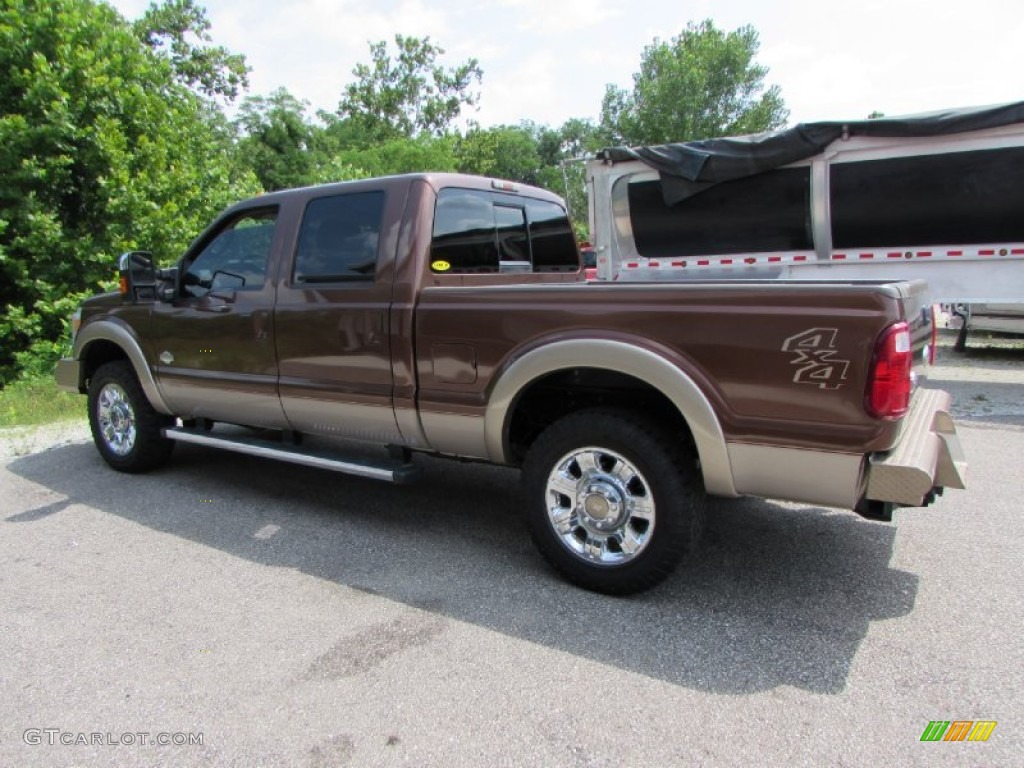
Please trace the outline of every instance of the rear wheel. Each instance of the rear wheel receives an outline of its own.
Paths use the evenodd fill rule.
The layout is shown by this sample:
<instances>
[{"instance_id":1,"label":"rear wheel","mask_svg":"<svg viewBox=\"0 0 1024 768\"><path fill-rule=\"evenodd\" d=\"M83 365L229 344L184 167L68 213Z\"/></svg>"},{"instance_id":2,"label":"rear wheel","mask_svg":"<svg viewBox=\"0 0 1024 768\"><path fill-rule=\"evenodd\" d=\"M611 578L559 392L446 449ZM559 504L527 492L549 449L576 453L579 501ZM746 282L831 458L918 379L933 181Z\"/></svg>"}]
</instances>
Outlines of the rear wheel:
<instances>
[{"instance_id":1,"label":"rear wheel","mask_svg":"<svg viewBox=\"0 0 1024 768\"><path fill-rule=\"evenodd\" d=\"M661 582L696 545L704 524L705 498L694 454L682 442L653 423L628 412L596 409L570 414L549 427L532 446L523 468L528 523L532 538L546 559L568 579L585 588L610 594L626 594L645 590Z\"/></svg>"},{"instance_id":2,"label":"rear wheel","mask_svg":"<svg viewBox=\"0 0 1024 768\"><path fill-rule=\"evenodd\" d=\"M162 436L162 429L173 424L173 419L156 412L149 402L131 366L127 361L120 360L107 363L99 367L90 379L88 401L90 425L95 444L104 460L115 470L132 473L144 472L162 465L171 454L175 442Z\"/></svg>"}]
</instances>

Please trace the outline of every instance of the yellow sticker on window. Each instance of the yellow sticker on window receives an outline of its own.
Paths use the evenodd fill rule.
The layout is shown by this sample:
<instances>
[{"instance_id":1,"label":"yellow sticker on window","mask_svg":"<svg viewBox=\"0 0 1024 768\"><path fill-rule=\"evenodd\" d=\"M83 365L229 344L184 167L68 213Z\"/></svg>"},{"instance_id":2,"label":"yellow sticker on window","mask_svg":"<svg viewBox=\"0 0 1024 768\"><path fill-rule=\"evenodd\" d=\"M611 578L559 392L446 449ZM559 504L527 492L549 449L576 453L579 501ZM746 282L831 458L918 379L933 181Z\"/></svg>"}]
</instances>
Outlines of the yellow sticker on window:
<instances>
[{"instance_id":1,"label":"yellow sticker on window","mask_svg":"<svg viewBox=\"0 0 1024 768\"><path fill-rule=\"evenodd\" d=\"M438 272L443 272L448 271L452 268L449 262L444 260L437 260L431 263L431 270Z\"/></svg>"}]
</instances>

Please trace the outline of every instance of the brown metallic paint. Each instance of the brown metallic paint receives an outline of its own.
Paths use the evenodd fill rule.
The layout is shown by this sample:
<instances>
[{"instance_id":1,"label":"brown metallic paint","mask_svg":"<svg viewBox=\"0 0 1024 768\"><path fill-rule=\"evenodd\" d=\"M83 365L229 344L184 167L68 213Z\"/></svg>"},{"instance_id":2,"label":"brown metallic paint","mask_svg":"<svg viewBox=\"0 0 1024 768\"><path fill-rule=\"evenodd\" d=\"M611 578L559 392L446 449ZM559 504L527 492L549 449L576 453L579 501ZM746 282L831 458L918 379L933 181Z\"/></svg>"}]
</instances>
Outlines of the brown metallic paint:
<instances>
[{"instance_id":1,"label":"brown metallic paint","mask_svg":"<svg viewBox=\"0 0 1024 768\"><path fill-rule=\"evenodd\" d=\"M875 337L899 317L898 304L889 288L822 284L755 284L621 285L429 287L422 291L416 330L420 370L420 409L469 414L484 406L494 379L508 362L532 348L567 338L619 339L663 355L698 384L715 407L728 441L769 442L786 446L862 452L891 446L896 425L869 418L862 408L867 372ZM792 354L781 351L784 340L808 328L838 325L837 356L851 361L847 378L838 390L793 383ZM429 350L436 344L465 344L475 348L478 379L470 385L441 380L433 374Z\"/></svg>"}]
</instances>

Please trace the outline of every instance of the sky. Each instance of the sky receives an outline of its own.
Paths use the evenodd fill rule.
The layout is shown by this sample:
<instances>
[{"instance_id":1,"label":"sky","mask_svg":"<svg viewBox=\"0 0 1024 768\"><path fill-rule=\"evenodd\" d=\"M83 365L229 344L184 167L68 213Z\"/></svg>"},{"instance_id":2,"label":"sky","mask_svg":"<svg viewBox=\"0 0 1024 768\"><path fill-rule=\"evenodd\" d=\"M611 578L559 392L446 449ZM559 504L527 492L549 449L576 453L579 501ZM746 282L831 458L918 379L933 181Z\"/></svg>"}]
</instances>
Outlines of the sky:
<instances>
[{"instance_id":1,"label":"sky","mask_svg":"<svg viewBox=\"0 0 1024 768\"><path fill-rule=\"evenodd\" d=\"M598 120L606 83L629 88L645 47L658 38L666 42L680 33L688 22L710 18L720 30L731 31L748 24L758 30L761 46L755 61L769 68L766 84L779 86L793 124L817 120L861 119L876 111L892 116L956 107L1024 100L1024 71L1019 58L1024 34L1024 4L1019 0L678 0L475 0L197 0L207 11L214 42L245 56L251 69L249 95L267 95L282 86L317 109L334 110L356 63L370 61L368 42L393 39L395 34L429 38L447 51L441 62L451 66L476 57L483 72L479 110L467 115L484 126L530 121L556 127L571 117ZM107 0L128 19L138 18L149 4L147 0Z\"/></svg>"}]
</instances>

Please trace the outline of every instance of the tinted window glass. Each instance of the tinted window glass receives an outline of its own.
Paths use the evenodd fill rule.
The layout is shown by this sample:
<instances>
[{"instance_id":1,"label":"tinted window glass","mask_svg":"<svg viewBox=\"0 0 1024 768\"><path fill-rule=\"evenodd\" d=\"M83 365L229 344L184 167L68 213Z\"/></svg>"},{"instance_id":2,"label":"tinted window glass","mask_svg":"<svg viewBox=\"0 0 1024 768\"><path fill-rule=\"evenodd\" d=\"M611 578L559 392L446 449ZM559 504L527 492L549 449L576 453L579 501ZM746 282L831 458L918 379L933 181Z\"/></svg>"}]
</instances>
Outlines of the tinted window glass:
<instances>
[{"instance_id":1,"label":"tinted window glass","mask_svg":"<svg viewBox=\"0 0 1024 768\"><path fill-rule=\"evenodd\" d=\"M242 214L232 220L224 227L216 235L188 265L183 277L183 293L193 297L202 297L211 291L220 290L230 291L259 289L264 285L268 258L273 238L277 213L276 209L263 209Z\"/></svg>"},{"instance_id":2,"label":"tinted window glass","mask_svg":"<svg viewBox=\"0 0 1024 768\"><path fill-rule=\"evenodd\" d=\"M500 261L509 261L530 262L530 248L527 234L525 210L520 207L514 207L502 205L494 205L494 211Z\"/></svg>"},{"instance_id":3,"label":"tinted window glass","mask_svg":"<svg viewBox=\"0 0 1024 768\"><path fill-rule=\"evenodd\" d=\"M316 283L359 280L372 280L376 269L381 221L385 197L384 192L368 192L316 198L307 205L300 232L295 261L294 279L296 283Z\"/></svg>"},{"instance_id":4,"label":"tinted window glass","mask_svg":"<svg viewBox=\"0 0 1024 768\"><path fill-rule=\"evenodd\" d=\"M663 202L660 181L631 183L628 189L630 217L637 252L647 258L812 249L809 197L810 169L805 168L781 169L715 185L670 207Z\"/></svg>"},{"instance_id":5,"label":"tinted window glass","mask_svg":"<svg viewBox=\"0 0 1024 768\"><path fill-rule=\"evenodd\" d=\"M435 211L434 228L431 257L431 264L447 264L452 272L496 272L499 268L499 258L495 235L495 222L492 202L486 193L465 190L443 189L439 194Z\"/></svg>"},{"instance_id":6,"label":"tinted window glass","mask_svg":"<svg viewBox=\"0 0 1024 768\"><path fill-rule=\"evenodd\" d=\"M565 210L551 202L481 191L450 188L440 191L436 207L431 259L432 269L436 272L496 272L502 269L563 270L574 270L579 267L576 246Z\"/></svg>"},{"instance_id":7,"label":"tinted window glass","mask_svg":"<svg viewBox=\"0 0 1024 768\"><path fill-rule=\"evenodd\" d=\"M834 164L830 170L833 246L839 248L1010 242L1024 239L1024 149L1012 148Z\"/></svg>"},{"instance_id":8,"label":"tinted window glass","mask_svg":"<svg viewBox=\"0 0 1024 768\"><path fill-rule=\"evenodd\" d=\"M540 271L576 270L580 264L576 242L565 210L555 203L538 200L527 200L527 209L530 225L530 237L534 269Z\"/></svg>"}]
</instances>

